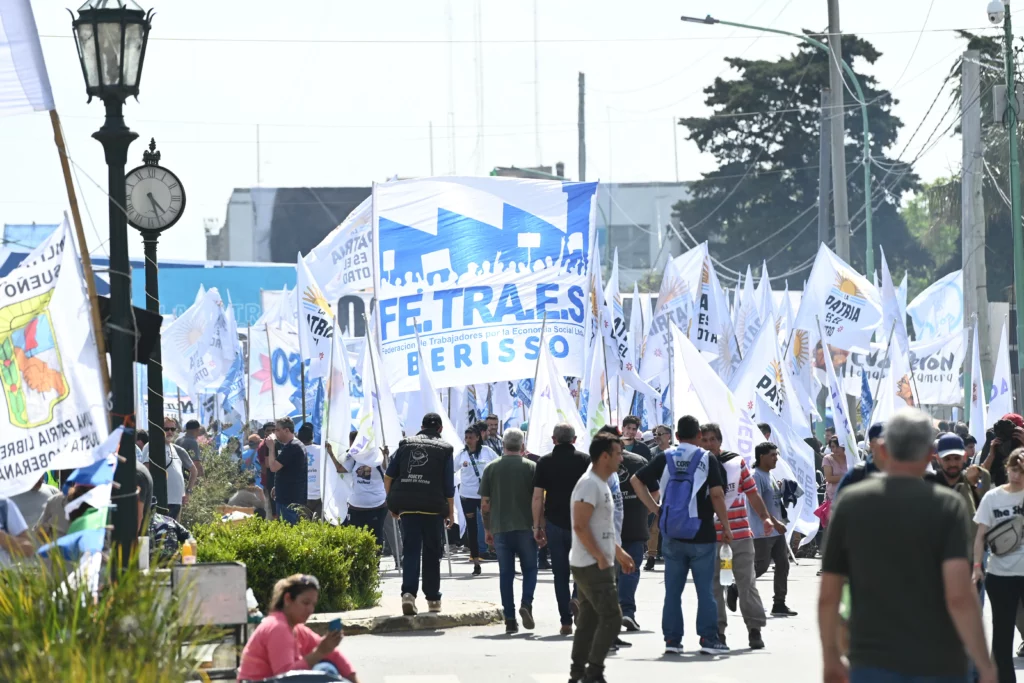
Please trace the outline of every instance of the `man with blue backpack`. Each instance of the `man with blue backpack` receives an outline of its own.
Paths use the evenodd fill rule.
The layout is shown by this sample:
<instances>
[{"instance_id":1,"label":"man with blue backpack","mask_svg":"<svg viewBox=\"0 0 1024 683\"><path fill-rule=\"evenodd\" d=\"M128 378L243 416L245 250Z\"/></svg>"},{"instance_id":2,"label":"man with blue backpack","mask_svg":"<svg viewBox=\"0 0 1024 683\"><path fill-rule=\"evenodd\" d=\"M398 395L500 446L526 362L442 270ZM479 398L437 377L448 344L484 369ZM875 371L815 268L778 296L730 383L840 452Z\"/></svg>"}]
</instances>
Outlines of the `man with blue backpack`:
<instances>
[{"instance_id":1,"label":"man with blue backpack","mask_svg":"<svg viewBox=\"0 0 1024 683\"><path fill-rule=\"evenodd\" d=\"M662 619L663 636L666 642L665 654L682 654L683 621L681 598L688 574L692 571L698 599L697 630L700 640L700 651L705 654L723 654L729 651L719 637L716 602L713 590L715 566L717 558L715 516L724 521L722 532L722 543L732 543L732 533L728 523L724 489L726 477L719 460L700 447L701 433L699 421L692 416L684 416L678 420L677 429L678 446L659 455L632 477L631 483L638 496L652 513L660 513L659 530L663 538L663 553L665 561L665 597ZM651 493L659 491L661 495L660 506Z\"/></svg>"}]
</instances>

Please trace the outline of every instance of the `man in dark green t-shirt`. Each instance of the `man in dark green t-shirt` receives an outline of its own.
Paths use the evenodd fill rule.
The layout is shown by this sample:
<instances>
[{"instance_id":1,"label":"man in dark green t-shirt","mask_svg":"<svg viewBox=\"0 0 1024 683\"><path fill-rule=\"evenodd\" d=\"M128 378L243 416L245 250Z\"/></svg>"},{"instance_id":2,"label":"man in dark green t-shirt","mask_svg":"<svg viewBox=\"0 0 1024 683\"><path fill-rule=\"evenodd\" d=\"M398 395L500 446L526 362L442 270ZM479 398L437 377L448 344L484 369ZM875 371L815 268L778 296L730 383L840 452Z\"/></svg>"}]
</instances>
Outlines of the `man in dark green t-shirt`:
<instances>
[{"instance_id":1,"label":"man in dark green t-shirt","mask_svg":"<svg viewBox=\"0 0 1024 683\"><path fill-rule=\"evenodd\" d=\"M518 633L513 589L516 557L520 562L523 574L523 595L519 612L525 628L534 629L532 606L538 575L538 549L534 538L532 507L535 464L524 456L524 434L521 430L511 429L503 434L503 454L499 459L491 462L484 468L479 490L487 544L494 544L498 559L500 588L507 633Z\"/></svg>"},{"instance_id":2,"label":"man in dark green t-shirt","mask_svg":"<svg viewBox=\"0 0 1024 683\"><path fill-rule=\"evenodd\" d=\"M885 424L884 445L888 455L887 475L875 474L847 489L834 501L827 531L819 605L819 621L826 683L847 680L839 643L839 604L844 582L849 580L851 599L849 662L849 683L914 680L933 681L964 680L969 655L984 682L995 682L995 669L988 655L977 594L971 582L967 550L967 511L958 495L921 479L934 454L932 419L920 410L906 408Z\"/></svg>"}]
</instances>

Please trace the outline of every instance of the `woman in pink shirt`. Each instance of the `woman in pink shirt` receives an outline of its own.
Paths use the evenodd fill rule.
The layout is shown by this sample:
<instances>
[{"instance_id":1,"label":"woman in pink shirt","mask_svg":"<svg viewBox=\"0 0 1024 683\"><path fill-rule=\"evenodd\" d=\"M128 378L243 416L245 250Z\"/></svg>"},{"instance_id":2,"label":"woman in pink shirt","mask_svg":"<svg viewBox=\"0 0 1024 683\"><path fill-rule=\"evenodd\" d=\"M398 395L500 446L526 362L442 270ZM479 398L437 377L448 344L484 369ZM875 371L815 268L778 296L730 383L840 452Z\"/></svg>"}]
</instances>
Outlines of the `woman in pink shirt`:
<instances>
[{"instance_id":1,"label":"woman in pink shirt","mask_svg":"<svg viewBox=\"0 0 1024 683\"><path fill-rule=\"evenodd\" d=\"M294 670L317 670L342 676L355 683L359 682L350 662L337 648L342 638L341 630L332 632L322 638L304 624L313 613L319 597L319 585L316 578L309 575L296 574L276 582L270 605L271 612L256 629L243 651L238 677L238 681L257 681Z\"/></svg>"}]
</instances>

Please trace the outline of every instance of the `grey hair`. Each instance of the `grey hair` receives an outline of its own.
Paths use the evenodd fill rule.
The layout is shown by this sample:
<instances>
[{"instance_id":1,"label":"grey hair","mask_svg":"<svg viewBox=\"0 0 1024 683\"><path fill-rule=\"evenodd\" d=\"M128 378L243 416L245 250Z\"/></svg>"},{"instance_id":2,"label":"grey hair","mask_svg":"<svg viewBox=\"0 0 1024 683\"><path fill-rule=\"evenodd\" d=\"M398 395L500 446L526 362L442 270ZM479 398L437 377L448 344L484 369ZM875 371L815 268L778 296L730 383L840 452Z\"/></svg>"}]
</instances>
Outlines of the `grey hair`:
<instances>
[{"instance_id":1,"label":"grey hair","mask_svg":"<svg viewBox=\"0 0 1024 683\"><path fill-rule=\"evenodd\" d=\"M504 452L517 454L522 452L525 439L524 434L521 430L513 428L505 431L503 437L503 448Z\"/></svg>"},{"instance_id":2,"label":"grey hair","mask_svg":"<svg viewBox=\"0 0 1024 683\"><path fill-rule=\"evenodd\" d=\"M561 444L571 444L576 435L573 426L567 423L557 423L553 430L553 437L556 443Z\"/></svg>"},{"instance_id":3,"label":"grey hair","mask_svg":"<svg viewBox=\"0 0 1024 683\"><path fill-rule=\"evenodd\" d=\"M930 456L934 447L934 430L930 416L921 410L907 407L899 411L885 424L884 439L888 451L893 460L903 462L918 462L924 460Z\"/></svg>"}]
</instances>

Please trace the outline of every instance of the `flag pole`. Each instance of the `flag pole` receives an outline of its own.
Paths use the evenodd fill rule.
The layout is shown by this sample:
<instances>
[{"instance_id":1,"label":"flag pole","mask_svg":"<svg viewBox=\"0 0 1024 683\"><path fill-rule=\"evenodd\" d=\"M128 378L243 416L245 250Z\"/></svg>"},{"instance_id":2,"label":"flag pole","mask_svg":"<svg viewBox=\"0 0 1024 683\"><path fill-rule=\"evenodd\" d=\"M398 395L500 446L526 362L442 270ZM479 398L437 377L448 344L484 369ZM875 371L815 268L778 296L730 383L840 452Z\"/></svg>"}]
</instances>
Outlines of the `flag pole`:
<instances>
[{"instance_id":1,"label":"flag pole","mask_svg":"<svg viewBox=\"0 0 1024 683\"><path fill-rule=\"evenodd\" d=\"M104 396L110 395L110 381L106 355L106 349L92 265L86 241L76 194L72 180L62 129L57 111L54 109L49 111L51 124L64 178L66 190L77 240L80 248L80 256L90 304L90 315L97 346Z\"/></svg>"},{"instance_id":2,"label":"flag pole","mask_svg":"<svg viewBox=\"0 0 1024 683\"><path fill-rule=\"evenodd\" d=\"M267 337L268 347L268 354L270 362L271 382L270 384L272 405L272 417L276 423L276 400L274 394L274 387L275 381L273 375L274 373L273 352L269 331L270 322L265 323L265 332Z\"/></svg>"},{"instance_id":3,"label":"flag pole","mask_svg":"<svg viewBox=\"0 0 1024 683\"><path fill-rule=\"evenodd\" d=\"M535 371L532 388L535 397L536 393L536 383L539 373L539 367L543 348L546 325L547 312L545 311L542 321L542 325L540 337L540 343L538 349L538 354L537 361L535 365ZM532 420L527 419L527 430L524 436L524 443L528 443L528 437ZM532 402L531 404L531 418L532 416ZM525 414L525 402L524 404L524 416Z\"/></svg>"},{"instance_id":4,"label":"flag pole","mask_svg":"<svg viewBox=\"0 0 1024 683\"><path fill-rule=\"evenodd\" d=\"M245 429L248 430L249 425L252 421L252 416L250 410L250 388L251 366L251 345L252 341L251 332L251 323L247 327L245 354L246 377L244 386L245 392L245 404L246 418Z\"/></svg>"}]
</instances>

